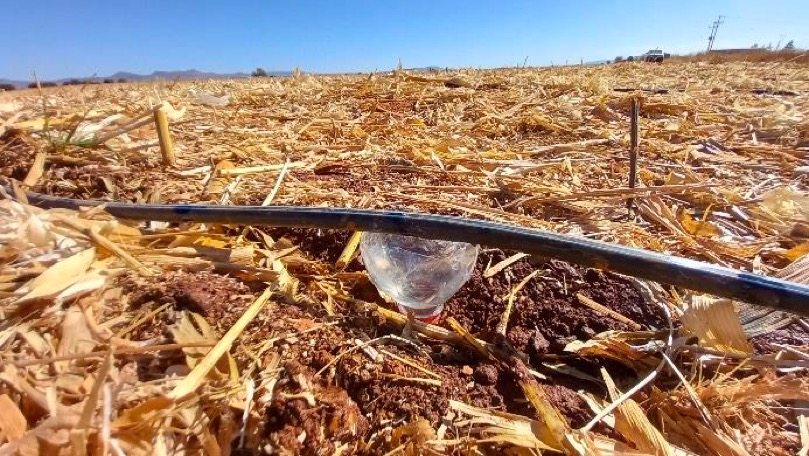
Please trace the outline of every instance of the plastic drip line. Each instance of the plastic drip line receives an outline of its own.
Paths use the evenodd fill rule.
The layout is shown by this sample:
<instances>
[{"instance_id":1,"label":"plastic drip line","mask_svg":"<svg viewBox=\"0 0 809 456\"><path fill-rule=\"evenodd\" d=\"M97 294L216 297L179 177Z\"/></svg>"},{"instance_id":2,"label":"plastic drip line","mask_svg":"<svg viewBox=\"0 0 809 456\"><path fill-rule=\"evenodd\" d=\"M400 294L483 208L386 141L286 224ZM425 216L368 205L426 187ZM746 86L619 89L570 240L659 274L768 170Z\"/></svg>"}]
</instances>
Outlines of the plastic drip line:
<instances>
[{"instance_id":1,"label":"plastic drip line","mask_svg":"<svg viewBox=\"0 0 809 456\"><path fill-rule=\"evenodd\" d=\"M280 206L264 206L168 205L119 203L63 198L28 192L29 204L44 208L59 208L76 209L104 204L107 212L119 218L152 221L214 223L222 224L333 229L387 233L450 241L457 241L522 252L637 277L675 286L760 305L809 317L809 286L689 259L572 236L494 222L422 213L336 208Z\"/></svg>"}]
</instances>

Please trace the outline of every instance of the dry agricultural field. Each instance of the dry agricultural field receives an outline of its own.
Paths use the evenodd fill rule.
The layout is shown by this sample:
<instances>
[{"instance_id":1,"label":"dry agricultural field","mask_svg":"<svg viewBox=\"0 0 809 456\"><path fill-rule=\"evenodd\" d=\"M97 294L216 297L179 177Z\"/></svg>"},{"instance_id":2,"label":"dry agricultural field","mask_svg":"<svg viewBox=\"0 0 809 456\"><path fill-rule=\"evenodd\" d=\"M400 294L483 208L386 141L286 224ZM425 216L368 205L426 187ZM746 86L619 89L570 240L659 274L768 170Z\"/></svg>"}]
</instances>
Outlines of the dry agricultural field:
<instances>
[{"instance_id":1,"label":"dry agricultural field","mask_svg":"<svg viewBox=\"0 0 809 456\"><path fill-rule=\"evenodd\" d=\"M347 75L74 86L0 93L0 175L7 193L0 204L0 444L12 454L180 454L597 454L795 454L809 445L808 321L795 316L568 263L482 246L473 278L452 298L435 324L407 320L370 282L356 248L359 235L348 231L116 220L101 209L43 210L25 203L25 190L78 199L174 204L317 206L416 211L496 221L657 251L806 283L809 275L809 65L793 62L669 62L661 64L625 63L607 66L411 72ZM630 103L638 99L641 114L637 188L628 188ZM173 165L160 150L153 109L165 113L173 146Z\"/></svg>"}]
</instances>

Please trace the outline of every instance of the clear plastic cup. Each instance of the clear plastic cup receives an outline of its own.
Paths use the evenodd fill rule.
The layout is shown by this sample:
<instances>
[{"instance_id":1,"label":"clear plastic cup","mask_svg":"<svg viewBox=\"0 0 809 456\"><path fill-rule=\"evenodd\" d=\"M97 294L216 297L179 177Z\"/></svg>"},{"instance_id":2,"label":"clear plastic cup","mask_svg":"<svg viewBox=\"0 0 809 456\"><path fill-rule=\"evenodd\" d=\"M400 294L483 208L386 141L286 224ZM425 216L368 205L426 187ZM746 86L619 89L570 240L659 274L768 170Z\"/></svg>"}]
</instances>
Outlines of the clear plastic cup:
<instances>
[{"instance_id":1,"label":"clear plastic cup","mask_svg":"<svg viewBox=\"0 0 809 456\"><path fill-rule=\"evenodd\" d=\"M439 316L445 304L469 279L475 266L478 250L477 246L466 243L424 239L416 237L378 233L364 233L360 245L362 258L371 280L378 289L392 298L403 313L412 312L415 318L423 320L431 320Z\"/></svg>"}]
</instances>

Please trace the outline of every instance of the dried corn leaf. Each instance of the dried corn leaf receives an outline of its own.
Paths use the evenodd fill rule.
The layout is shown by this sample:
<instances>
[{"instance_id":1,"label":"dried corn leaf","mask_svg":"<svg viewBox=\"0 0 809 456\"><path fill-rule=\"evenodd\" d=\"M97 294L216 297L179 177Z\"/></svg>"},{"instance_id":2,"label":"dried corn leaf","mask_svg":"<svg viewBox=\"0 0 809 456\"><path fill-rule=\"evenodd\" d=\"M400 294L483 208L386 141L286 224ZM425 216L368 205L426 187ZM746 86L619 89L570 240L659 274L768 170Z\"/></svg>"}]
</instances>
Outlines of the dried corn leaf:
<instances>
[{"instance_id":1,"label":"dried corn leaf","mask_svg":"<svg viewBox=\"0 0 809 456\"><path fill-rule=\"evenodd\" d=\"M284 263L280 260L274 260L272 263L272 268L274 272L278 274L277 283L279 293L283 295L290 300L295 300L298 293L299 280L293 277L288 271Z\"/></svg>"},{"instance_id":2,"label":"dried corn leaf","mask_svg":"<svg viewBox=\"0 0 809 456\"><path fill-rule=\"evenodd\" d=\"M132 429L135 433L144 430L144 426L148 426L151 421L172 412L173 401L167 397L162 397L158 396L149 399L131 408L122 411L119 416L112 424L113 428L120 430ZM153 432L150 428L147 432L151 436L146 440L151 440L154 436Z\"/></svg>"},{"instance_id":3,"label":"dried corn leaf","mask_svg":"<svg viewBox=\"0 0 809 456\"><path fill-rule=\"evenodd\" d=\"M805 193L794 190L789 187L781 187L769 191L761 195L761 206L773 214L784 219L797 219L805 221L809 221L809 196Z\"/></svg>"},{"instance_id":4,"label":"dried corn leaf","mask_svg":"<svg viewBox=\"0 0 809 456\"><path fill-rule=\"evenodd\" d=\"M789 187L779 187L768 191L761 195L761 201L758 206L754 208L754 212L765 221L770 221L773 229L782 234L788 234L797 228L803 223L809 222L809 196L805 193L797 191Z\"/></svg>"},{"instance_id":5,"label":"dried corn leaf","mask_svg":"<svg viewBox=\"0 0 809 456\"><path fill-rule=\"evenodd\" d=\"M805 256L802 256L792 263L776 272L775 276L784 280L786 280L804 284L809 284L809 257Z\"/></svg>"},{"instance_id":6,"label":"dried corn leaf","mask_svg":"<svg viewBox=\"0 0 809 456\"><path fill-rule=\"evenodd\" d=\"M723 433L714 431L710 429L695 420L689 424L697 429L697 435L704 445L711 450L713 454L718 455L747 456L751 456L743 446L728 436Z\"/></svg>"},{"instance_id":7,"label":"dried corn leaf","mask_svg":"<svg viewBox=\"0 0 809 456\"><path fill-rule=\"evenodd\" d=\"M219 363L223 356L228 353L231 346L246 327L266 305L272 295L272 290L268 287L245 311L229 330L192 370L190 374L186 377L171 391L170 396L173 400L179 400L193 393L203 382L205 378L214 367Z\"/></svg>"},{"instance_id":8,"label":"dried corn leaf","mask_svg":"<svg viewBox=\"0 0 809 456\"><path fill-rule=\"evenodd\" d=\"M25 286L26 294L17 300L16 304L22 303L39 299L44 299L53 297L75 283L77 282L88 269L95 258L96 252L96 248L90 248L69 257L56 263L30 282Z\"/></svg>"},{"instance_id":9,"label":"dried corn leaf","mask_svg":"<svg viewBox=\"0 0 809 456\"><path fill-rule=\"evenodd\" d=\"M6 394L2 394L0 397L0 429L0 442L4 439L10 442L15 442L21 439L27 430L28 424L26 417L22 413L16 403Z\"/></svg>"},{"instance_id":10,"label":"dried corn leaf","mask_svg":"<svg viewBox=\"0 0 809 456\"><path fill-rule=\"evenodd\" d=\"M458 422L456 426L463 428L469 428L467 432L473 432L483 434L485 438L494 438L498 435L506 435L509 439L509 443L528 448L551 450L555 448L544 442L541 438L542 430L545 426L540 422L523 416L488 410L475 407L451 399L449 405L451 409L472 417L471 420Z\"/></svg>"},{"instance_id":11,"label":"dried corn leaf","mask_svg":"<svg viewBox=\"0 0 809 456\"><path fill-rule=\"evenodd\" d=\"M32 187L38 183L44 173L44 168L45 162L47 155L43 152L39 152L35 157L34 161L26 177L23 182L23 184L29 187Z\"/></svg>"},{"instance_id":12,"label":"dried corn leaf","mask_svg":"<svg viewBox=\"0 0 809 456\"><path fill-rule=\"evenodd\" d=\"M691 334L699 338L700 345L723 352L737 354L746 354L752 352L752 346L747 339L732 301L727 299L718 299L702 295L695 295L684 303L683 314L681 318L683 323L683 328Z\"/></svg>"},{"instance_id":13,"label":"dried corn leaf","mask_svg":"<svg viewBox=\"0 0 809 456\"><path fill-rule=\"evenodd\" d=\"M540 434L541 438L555 449L560 451L564 448L565 436L571 429L569 425L558 409L552 404L544 388L532 377L526 375L518 382L529 403L533 406L542 424L540 428Z\"/></svg>"},{"instance_id":14,"label":"dried corn leaf","mask_svg":"<svg viewBox=\"0 0 809 456\"><path fill-rule=\"evenodd\" d=\"M695 221L686 211L681 211L679 221L687 233L699 237L708 237L717 236L722 234L720 229L711 223L706 221Z\"/></svg>"},{"instance_id":15,"label":"dried corn leaf","mask_svg":"<svg viewBox=\"0 0 809 456\"><path fill-rule=\"evenodd\" d=\"M633 333L614 331L609 331L598 334L588 341L574 341L567 344L565 348L566 352L576 353L582 356L602 357L616 361L638 372L646 371L657 365L659 361L645 351L638 350L637 347L654 340L656 335L654 332L642 331Z\"/></svg>"},{"instance_id":16,"label":"dried corn leaf","mask_svg":"<svg viewBox=\"0 0 809 456\"><path fill-rule=\"evenodd\" d=\"M639 450L656 455L674 455L675 453L672 447L666 440L657 428L653 426L647 417L646 413L634 399L628 398L615 409L615 430L636 446ZM602 368L601 372L612 400L617 400L621 394L606 370Z\"/></svg>"},{"instance_id":17,"label":"dried corn leaf","mask_svg":"<svg viewBox=\"0 0 809 456\"><path fill-rule=\"evenodd\" d=\"M74 305L68 309L62 322L61 335L61 339L57 351L57 356L63 356L81 354L85 354L93 351L96 346L93 333L80 306ZM68 365L66 361L62 366Z\"/></svg>"},{"instance_id":18,"label":"dried corn leaf","mask_svg":"<svg viewBox=\"0 0 809 456\"><path fill-rule=\"evenodd\" d=\"M417 449L424 446L428 441L436 438L436 432L427 420L421 419L405 425L395 428L391 433L391 446L395 448L406 445L403 451L406 454L417 454Z\"/></svg>"},{"instance_id":19,"label":"dried corn leaf","mask_svg":"<svg viewBox=\"0 0 809 456\"><path fill-rule=\"evenodd\" d=\"M569 453L584 456L647 456L654 453L639 450L626 443L614 440L598 434L575 431L568 438L568 443ZM676 456L695 456L698 454L682 448L672 447L672 454Z\"/></svg>"},{"instance_id":20,"label":"dried corn leaf","mask_svg":"<svg viewBox=\"0 0 809 456\"><path fill-rule=\"evenodd\" d=\"M804 242L784 252L784 256L791 261L795 261L809 253L809 242Z\"/></svg>"},{"instance_id":21,"label":"dried corn leaf","mask_svg":"<svg viewBox=\"0 0 809 456\"><path fill-rule=\"evenodd\" d=\"M99 269L90 269L89 271L77 277L75 282L59 293L54 299L58 302L65 302L87 294L103 287L106 283L110 275L108 271L103 271Z\"/></svg>"},{"instance_id":22,"label":"dried corn leaf","mask_svg":"<svg viewBox=\"0 0 809 456\"><path fill-rule=\"evenodd\" d=\"M700 397L704 402L726 400L738 405L773 400L790 401L809 400L809 379L794 374L774 378L769 376L761 378L749 377L741 380L711 383L699 390Z\"/></svg>"}]
</instances>

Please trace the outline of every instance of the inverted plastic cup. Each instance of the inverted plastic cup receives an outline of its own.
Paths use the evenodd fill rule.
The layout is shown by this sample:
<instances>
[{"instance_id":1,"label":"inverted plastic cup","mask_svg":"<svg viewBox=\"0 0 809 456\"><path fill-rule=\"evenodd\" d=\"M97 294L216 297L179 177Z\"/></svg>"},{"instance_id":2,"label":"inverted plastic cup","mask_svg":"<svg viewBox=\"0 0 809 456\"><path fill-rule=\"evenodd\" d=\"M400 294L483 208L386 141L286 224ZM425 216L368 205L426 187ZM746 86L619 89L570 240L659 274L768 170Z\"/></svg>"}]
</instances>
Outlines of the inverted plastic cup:
<instances>
[{"instance_id":1,"label":"inverted plastic cup","mask_svg":"<svg viewBox=\"0 0 809 456\"><path fill-rule=\"evenodd\" d=\"M445 304L470 278L476 262L478 247L467 243L433 240L415 237L378 233L364 233L360 245L362 258L371 280L378 289L392 298L403 313L412 312L415 318L432 321L440 315Z\"/></svg>"}]
</instances>

